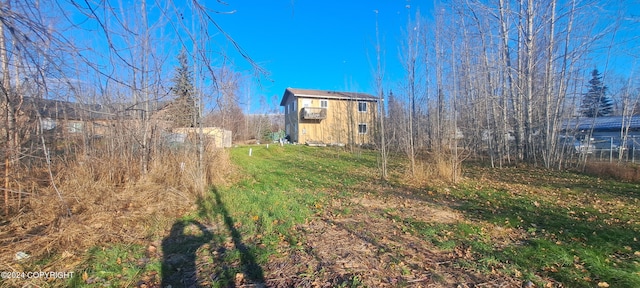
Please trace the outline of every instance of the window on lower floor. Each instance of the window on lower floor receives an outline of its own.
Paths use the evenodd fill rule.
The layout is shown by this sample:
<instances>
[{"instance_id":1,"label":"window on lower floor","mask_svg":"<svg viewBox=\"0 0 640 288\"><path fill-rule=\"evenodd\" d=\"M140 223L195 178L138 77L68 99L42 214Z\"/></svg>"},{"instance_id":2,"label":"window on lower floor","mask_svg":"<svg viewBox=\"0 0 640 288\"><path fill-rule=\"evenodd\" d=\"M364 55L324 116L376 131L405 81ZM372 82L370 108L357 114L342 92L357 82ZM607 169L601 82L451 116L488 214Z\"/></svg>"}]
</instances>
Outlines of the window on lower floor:
<instances>
[{"instance_id":1,"label":"window on lower floor","mask_svg":"<svg viewBox=\"0 0 640 288\"><path fill-rule=\"evenodd\" d=\"M366 123L362 123L358 124L358 133L361 134L367 134L367 128L368 128Z\"/></svg>"}]
</instances>

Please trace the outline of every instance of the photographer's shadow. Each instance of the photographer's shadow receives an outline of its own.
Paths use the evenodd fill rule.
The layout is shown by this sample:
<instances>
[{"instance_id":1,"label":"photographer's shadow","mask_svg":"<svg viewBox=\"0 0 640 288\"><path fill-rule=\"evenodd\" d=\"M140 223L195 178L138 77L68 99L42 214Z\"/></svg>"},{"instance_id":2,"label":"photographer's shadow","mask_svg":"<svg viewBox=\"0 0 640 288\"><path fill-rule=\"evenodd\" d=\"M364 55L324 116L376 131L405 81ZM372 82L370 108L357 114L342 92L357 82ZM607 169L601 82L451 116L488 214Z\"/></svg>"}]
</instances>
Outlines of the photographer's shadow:
<instances>
[{"instance_id":1,"label":"photographer's shadow","mask_svg":"<svg viewBox=\"0 0 640 288\"><path fill-rule=\"evenodd\" d=\"M198 282L196 263L197 251L202 245L210 243L213 238L213 234L203 225L199 222L194 220L179 220L173 224L171 231L169 236L164 238L162 242L163 259L161 268L162 282L162 287L199 287Z\"/></svg>"}]
</instances>

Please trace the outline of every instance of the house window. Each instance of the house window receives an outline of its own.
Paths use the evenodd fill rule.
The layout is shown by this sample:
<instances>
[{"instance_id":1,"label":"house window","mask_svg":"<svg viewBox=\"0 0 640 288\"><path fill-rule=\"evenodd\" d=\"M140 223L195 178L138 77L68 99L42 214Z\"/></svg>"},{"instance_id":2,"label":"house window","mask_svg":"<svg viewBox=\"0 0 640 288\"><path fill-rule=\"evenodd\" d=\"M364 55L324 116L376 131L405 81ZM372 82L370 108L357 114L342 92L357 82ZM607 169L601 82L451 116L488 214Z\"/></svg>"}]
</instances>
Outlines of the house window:
<instances>
[{"instance_id":1,"label":"house window","mask_svg":"<svg viewBox=\"0 0 640 288\"><path fill-rule=\"evenodd\" d=\"M83 123L81 122L71 122L67 123L68 132L73 133L81 133L83 130Z\"/></svg>"},{"instance_id":2,"label":"house window","mask_svg":"<svg viewBox=\"0 0 640 288\"><path fill-rule=\"evenodd\" d=\"M55 128L56 128L56 122L54 119L50 118L43 118L45 119L41 119L41 126L43 130L51 130Z\"/></svg>"},{"instance_id":3,"label":"house window","mask_svg":"<svg viewBox=\"0 0 640 288\"><path fill-rule=\"evenodd\" d=\"M359 124L358 125L358 133L361 134L367 134L367 124L365 123L361 123Z\"/></svg>"},{"instance_id":4,"label":"house window","mask_svg":"<svg viewBox=\"0 0 640 288\"><path fill-rule=\"evenodd\" d=\"M328 106L328 100L320 100L320 107L323 108L327 108Z\"/></svg>"},{"instance_id":5,"label":"house window","mask_svg":"<svg viewBox=\"0 0 640 288\"><path fill-rule=\"evenodd\" d=\"M365 102L358 102L358 111L361 112L367 112L367 103Z\"/></svg>"}]
</instances>

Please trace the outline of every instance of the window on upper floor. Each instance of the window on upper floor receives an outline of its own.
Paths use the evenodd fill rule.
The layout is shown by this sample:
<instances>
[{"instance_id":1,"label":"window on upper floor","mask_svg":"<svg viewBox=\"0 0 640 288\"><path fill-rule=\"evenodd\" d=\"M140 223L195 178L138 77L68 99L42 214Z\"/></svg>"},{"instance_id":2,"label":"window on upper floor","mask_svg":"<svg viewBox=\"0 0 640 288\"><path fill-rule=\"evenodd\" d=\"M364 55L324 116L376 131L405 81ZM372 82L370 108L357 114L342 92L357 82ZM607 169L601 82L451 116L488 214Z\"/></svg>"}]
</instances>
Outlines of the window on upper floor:
<instances>
[{"instance_id":1,"label":"window on upper floor","mask_svg":"<svg viewBox=\"0 0 640 288\"><path fill-rule=\"evenodd\" d=\"M358 111L361 112L367 112L367 103L365 102L358 102Z\"/></svg>"},{"instance_id":2,"label":"window on upper floor","mask_svg":"<svg viewBox=\"0 0 640 288\"><path fill-rule=\"evenodd\" d=\"M320 107L323 108L327 108L328 106L328 100L320 100Z\"/></svg>"}]
</instances>

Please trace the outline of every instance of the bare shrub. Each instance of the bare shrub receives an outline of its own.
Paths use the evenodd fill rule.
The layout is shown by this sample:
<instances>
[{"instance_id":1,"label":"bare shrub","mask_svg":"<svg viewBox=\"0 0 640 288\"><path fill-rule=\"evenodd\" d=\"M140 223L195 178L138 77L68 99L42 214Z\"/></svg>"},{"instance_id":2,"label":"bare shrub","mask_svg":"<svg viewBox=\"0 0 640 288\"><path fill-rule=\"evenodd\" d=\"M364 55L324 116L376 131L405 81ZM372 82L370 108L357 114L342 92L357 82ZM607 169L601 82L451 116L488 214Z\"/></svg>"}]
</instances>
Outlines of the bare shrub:
<instances>
[{"instance_id":1,"label":"bare shrub","mask_svg":"<svg viewBox=\"0 0 640 288\"><path fill-rule=\"evenodd\" d=\"M638 165L626 163L593 162L586 163L584 168L584 172L591 175L625 181L633 181L635 182L640 181L640 168Z\"/></svg>"}]
</instances>

